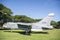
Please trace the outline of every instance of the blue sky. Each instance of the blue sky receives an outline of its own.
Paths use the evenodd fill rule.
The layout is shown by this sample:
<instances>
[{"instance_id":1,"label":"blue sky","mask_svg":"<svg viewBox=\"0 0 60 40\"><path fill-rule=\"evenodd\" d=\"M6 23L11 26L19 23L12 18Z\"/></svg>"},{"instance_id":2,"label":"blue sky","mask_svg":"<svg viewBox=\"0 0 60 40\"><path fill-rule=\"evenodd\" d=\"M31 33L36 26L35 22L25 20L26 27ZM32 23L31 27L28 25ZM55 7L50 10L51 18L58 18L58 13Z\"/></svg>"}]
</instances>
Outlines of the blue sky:
<instances>
[{"instance_id":1,"label":"blue sky","mask_svg":"<svg viewBox=\"0 0 60 40\"><path fill-rule=\"evenodd\" d=\"M46 17L49 13L54 13L55 15L53 20L58 21L60 20L60 0L0 0L0 2L4 4L6 6L12 10L14 16L15 15L26 15L26 16L36 19L34 18L38 19Z\"/></svg>"}]
</instances>

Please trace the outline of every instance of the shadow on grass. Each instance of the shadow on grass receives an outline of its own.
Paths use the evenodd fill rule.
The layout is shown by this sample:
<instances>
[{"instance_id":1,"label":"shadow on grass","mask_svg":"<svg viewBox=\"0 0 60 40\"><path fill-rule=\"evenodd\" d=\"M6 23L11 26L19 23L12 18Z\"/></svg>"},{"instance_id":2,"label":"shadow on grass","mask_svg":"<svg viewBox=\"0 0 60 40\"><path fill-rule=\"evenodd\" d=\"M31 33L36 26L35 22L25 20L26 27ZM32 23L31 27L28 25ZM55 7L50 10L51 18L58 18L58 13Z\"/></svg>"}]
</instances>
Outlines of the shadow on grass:
<instances>
[{"instance_id":1,"label":"shadow on grass","mask_svg":"<svg viewBox=\"0 0 60 40\"><path fill-rule=\"evenodd\" d=\"M6 32L13 33L18 33L24 35L31 35L31 33L26 34L25 31L13 31L11 32L10 30L8 31L3 31Z\"/></svg>"},{"instance_id":2,"label":"shadow on grass","mask_svg":"<svg viewBox=\"0 0 60 40\"><path fill-rule=\"evenodd\" d=\"M33 32L26 34L25 31L11 31L13 32L9 31L3 31L6 32L17 33L24 35L28 35L35 34L50 34L47 32Z\"/></svg>"},{"instance_id":3,"label":"shadow on grass","mask_svg":"<svg viewBox=\"0 0 60 40\"><path fill-rule=\"evenodd\" d=\"M47 32L32 32L32 34L50 34Z\"/></svg>"}]
</instances>

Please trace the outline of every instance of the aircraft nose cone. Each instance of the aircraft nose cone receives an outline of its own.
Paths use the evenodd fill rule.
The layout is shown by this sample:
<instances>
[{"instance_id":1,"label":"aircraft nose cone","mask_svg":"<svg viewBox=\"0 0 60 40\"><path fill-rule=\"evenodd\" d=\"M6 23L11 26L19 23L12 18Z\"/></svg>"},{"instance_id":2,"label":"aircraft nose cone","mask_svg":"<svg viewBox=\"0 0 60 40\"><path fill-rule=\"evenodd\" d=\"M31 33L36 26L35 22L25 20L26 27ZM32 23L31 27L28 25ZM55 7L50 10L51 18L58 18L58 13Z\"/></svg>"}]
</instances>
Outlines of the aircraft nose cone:
<instances>
[{"instance_id":1,"label":"aircraft nose cone","mask_svg":"<svg viewBox=\"0 0 60 40\"><path fill-rule=\"evenodd\" d=\"M4 24L3 27L7 28L7 26L8 25Z\"/></svg>"}]
</instances>

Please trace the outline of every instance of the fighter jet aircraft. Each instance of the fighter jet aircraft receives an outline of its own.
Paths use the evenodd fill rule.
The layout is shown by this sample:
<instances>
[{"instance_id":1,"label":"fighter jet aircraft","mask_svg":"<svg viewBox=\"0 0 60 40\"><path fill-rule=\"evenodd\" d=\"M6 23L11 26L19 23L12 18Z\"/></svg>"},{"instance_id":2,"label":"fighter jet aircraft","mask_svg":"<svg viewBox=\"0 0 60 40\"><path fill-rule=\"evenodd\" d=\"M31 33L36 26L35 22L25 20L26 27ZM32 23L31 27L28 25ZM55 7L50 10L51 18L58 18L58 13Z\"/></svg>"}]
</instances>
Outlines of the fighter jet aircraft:
<instances>
[{"instance_id":1,"label":"fighter jet aircraft","mask_svg":"<svg viewBox=\"0 0 60 40\"><path fill-rule=\"evenodd\" d=\"M27 33L31 31L43 31L43 28L47 28L52 29L54 27L50 24L54 15L54 13L49 13L51 14L47 14L49 15L42 20L38 22L34 23L27 23L15 22L8 22L3 25L3 27L7 28L11 28L11 30L15 28L16 28L20 29L25 30L26 34Z\"/></svg>"}]
</instances>

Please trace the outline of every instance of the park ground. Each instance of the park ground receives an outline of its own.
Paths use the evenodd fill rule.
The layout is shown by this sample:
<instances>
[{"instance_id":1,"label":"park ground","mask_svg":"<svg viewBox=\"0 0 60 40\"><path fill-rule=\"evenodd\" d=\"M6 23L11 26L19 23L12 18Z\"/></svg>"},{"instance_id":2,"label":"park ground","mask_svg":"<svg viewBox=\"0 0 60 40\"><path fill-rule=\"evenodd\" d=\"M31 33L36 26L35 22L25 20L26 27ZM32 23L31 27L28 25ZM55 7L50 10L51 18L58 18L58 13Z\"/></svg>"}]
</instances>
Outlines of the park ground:
<instances>
[{"instance_id":1,"label":"park ground","mask_svg":"<svg viewBox=\"0 0 60 40\"><path fill-rule=\"evenodd\" d=\"M13 30L13 32L10 32L10 30L0 30L0 40L60 40L60 29L54 29L52 30L45 30L41 32L32 32L31 35L27 35L23 34L23 31L21 30Z\"/></svg>"}]
</instances>

